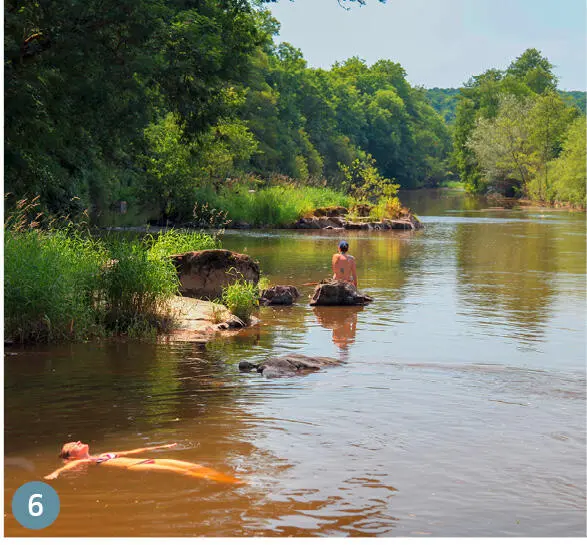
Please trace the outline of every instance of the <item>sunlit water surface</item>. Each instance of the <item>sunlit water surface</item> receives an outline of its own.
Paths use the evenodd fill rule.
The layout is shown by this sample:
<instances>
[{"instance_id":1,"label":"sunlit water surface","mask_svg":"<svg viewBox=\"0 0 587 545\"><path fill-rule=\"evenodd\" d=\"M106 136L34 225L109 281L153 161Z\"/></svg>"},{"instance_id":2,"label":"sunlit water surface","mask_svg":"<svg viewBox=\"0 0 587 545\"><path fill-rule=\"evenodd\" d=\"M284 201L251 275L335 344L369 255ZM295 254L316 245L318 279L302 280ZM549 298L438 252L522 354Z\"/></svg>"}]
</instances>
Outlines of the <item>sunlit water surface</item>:
<instances>
[{"instance_id":1,"label":"sunlit water surface","mask_svg":"<svg viewBox=\"0 0 587 545\"><path fill-rule=\"evenodd\" d=\"M301 286L302 298L293 308L261 308L261 325L230 339L219 339L208 344L143 344L127 342L5 350L5 535L72 536L585 536L585 425L585 215L560 211L496 210L461 193L427 191L402 195L427 226L422 232L344 232L357 261L360 287L375 299L366 309L311 308L306 304L313 287L301 285L329 276L330 259L342 234L330 231L226 232L224 247L253 255L272 282ZM57 454L62 443L79 439L89 443L95 453L172 442L180 444L175 451L156 454L199 463L242 477L246 484L237 487L172 475L126 472L103 465L64 474L52 483L62 500L58 520L46 530L31 532L20 527L9 510L13 493L22 483L39 479L59 465ZM289 352L340 357L346 365L302 377L267 380L255 374L240 374L235 364L242 358L255 359Z\"/></svg>"}]
</instances>

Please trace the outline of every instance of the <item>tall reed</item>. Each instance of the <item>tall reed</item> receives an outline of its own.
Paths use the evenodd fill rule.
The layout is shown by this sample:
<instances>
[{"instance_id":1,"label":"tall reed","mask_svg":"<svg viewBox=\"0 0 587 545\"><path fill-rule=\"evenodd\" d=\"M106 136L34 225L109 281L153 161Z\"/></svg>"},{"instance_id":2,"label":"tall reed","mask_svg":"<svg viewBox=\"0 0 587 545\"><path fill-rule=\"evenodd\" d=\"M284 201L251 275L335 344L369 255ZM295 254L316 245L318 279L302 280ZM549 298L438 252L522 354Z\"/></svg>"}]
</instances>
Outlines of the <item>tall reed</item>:
<instances>
[{"instance_id":1,"label":"tall reed","mask_svg":"<svg viewBox=\"0 0 587 545\"><path fill-rule=\"evenodd\" d=\"M5 231L4 242L4 300L5 336L19 342L50 342L68 339L75 340L102 333L100 318L101 267L106 257L103 247L97 241L84 239L74 233L63 231L52 231L46 232L33 229L24 231Z\"/></svg>"},{"instance_id":2,"label":"tall reed","mask_svg":"<svg viewBox=\"0 0 587 545\"><path fill-rule=\"evenodd\" d=\"M317 208L331 205L348 206L349 198L344 194L329 188L309 186L299 186L291 183L254 189L244 184L234 184L216 194L208 192L205 196L213 206L226 212L227 218L235 222L243 222L256 226L266 226L279 227L288 226Z\"/></svg>"},{"instance_id":3,"label":"tall reed","mask_svg":"<svg viewBox=\"0 0 587 545\"><path fill-rule=\"evenodd\" d=\"M179 280L169 255L186 251L218 247L220 241L213 235L173 231L131 240L112 235L102 238L94 237L86 230L65 221L54 221L43 218L37 211L38 201L21 200L7 216L4 234L4 266L5 338L24 343L85 339L94 335L125 334L141 335L168 328L173 318L168 304L170 297L178 292ZM50 227L58 224L62 227Z\"/></svg>"}]
</instances>

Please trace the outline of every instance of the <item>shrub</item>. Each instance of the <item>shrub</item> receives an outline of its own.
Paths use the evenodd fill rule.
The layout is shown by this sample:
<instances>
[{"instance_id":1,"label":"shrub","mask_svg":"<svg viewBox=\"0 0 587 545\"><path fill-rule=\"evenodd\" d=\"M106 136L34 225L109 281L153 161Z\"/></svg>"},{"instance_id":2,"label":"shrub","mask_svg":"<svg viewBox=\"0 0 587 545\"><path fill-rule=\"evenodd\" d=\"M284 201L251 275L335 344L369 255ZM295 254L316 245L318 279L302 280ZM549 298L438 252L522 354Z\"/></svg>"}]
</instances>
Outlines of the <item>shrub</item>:
<instances>
[{"instance_id":1,"label":"shrub","mask_svg":"<svg viewBox=\"0 0 587 545\"><path fill-rule=\"evenodd\" d=\"M162 329L169 311L166 304L170 297L178 293L179 281L174 267L171 261L150 255L150 249L142 242L110 241L110 251L112 259L104 272L105 312L105 322L107 327L117 333L126 332L131 326L134 331L147 330L152 326Z\"/></svg>"},{"instance_id":2,"label":"shrub","mask_svg":"<svg viewBox=\"0 0 587 545\"><path fill-rule=\"evenodd\" d=\"M78 340L100 332L99 305L99 296L101 285L100 269L105 259L104 249L97 241L84 239L77 234L64 231L45 232L34 229L23 231L5 230L4 243L5 336L19 342L50 342L62 340Z\"/></svg>"},{"instance_id":3,"label":"shrub","mask_svg":"<svg viewBox=\"0 0 587 545\"><path fill-rule=\"evenodd\" d=\"M38 199L17 201L16 208L8 213L4 233L5 259L5 336L19 342L51 342L63 340L81 340L93 335L105 335L109 332L122 333L137 337L152 336L171 325L173 318L168 304L170 297L178 292L179 282L175 268L167 256L171 254L220 246L217 237L205 234L170 231L155 236L149 235L141 240L131 240L119 235L110 235L102 239L98 239L62 218L58 220L48 218L37 212ZM61 228L51 228L59 223Z\"/></svg>"},{"instance_id":4,"label":"shrub","mask_svg":"<svg viewBox=\"0 0 587 545\"><path fill-rule=\"evenodd\" d=\"M253 310L257 307L259 298L259 288L254 283L247 281L242 276L233 283L223 288L222 297L222 303L227 307L230 312L242 320L243 322L248 323L252 314Z\"/></svg>"},{"instance_id":5,"label":"shrub","mask_svg":"<svg viewBox=\"0 0 587 545\"><path fill-rule=\"evenodd\" d=\"M376 205L372 209L370 214L371 218L378 220L389 219L394 219L400 216L402 205L398 197L394 196L389 198L384 197L380 198Z\"/></svg>"}]
</instances>

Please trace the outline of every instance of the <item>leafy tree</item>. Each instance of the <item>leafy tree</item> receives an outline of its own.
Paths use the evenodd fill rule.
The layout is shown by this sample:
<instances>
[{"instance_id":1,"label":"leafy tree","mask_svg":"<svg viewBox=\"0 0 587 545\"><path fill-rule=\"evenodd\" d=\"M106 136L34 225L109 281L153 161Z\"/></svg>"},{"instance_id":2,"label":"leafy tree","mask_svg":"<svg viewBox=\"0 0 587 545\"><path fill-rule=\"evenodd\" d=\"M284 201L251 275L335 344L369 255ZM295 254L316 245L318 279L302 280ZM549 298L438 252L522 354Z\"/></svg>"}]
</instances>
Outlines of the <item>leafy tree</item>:
<instances>
[{"instance_id":1,"label":"leafy tree","mask_svg":"<svg viewBox=\"0 0 587 545\"><path fill-rule=\"evenodd\" d=\"M519 193L528 182L533 172L532 148L529 142L530 127L528 122L532 104L529 99L518 99L509 95L503 95L500 100L501 104L496 119L491 119L482 118L478 119L467 145L474 152L486 178L486 182L495 189L499 184L508 188L514 188Z\"/></svg>"},{"instance_id":2,"label":"leafy tree","mask_svg":"<svg viewBox=\"0 0 587 545\"><path fill-rule=\"evenodd\" d=\"M576 110L566 105L559 95L552 91L543 95L538 96L530 112L528 121L530 125L529 141L534 146L536 161L536 171L528 189L530 196L541 201L552 201L554 196L552 187L553 181L552 176L549 176L549 162L560 154L565 134L572 120L575 116Z\"/></svg>"},{"instance_id":3,"label":"leafy tree","mask_svg":"<svg viewBox=\"0 0 587 545\"><path fill-rule=\"evenodd\" d=\"M102 192L106 201L112 197L102 180L86 172L109 172L107 179L116 178L134 167L133 163L141 149L143 128L156 118L161 108L179 113L178 120L192 136L203 133L231 107L224 91L232 79L241 77L243 60L261 39L251 7L244 0L227 0L221 3L210 0L100 0L21 3L11 0L5 4L5 179L6 189L17 194L40 194L44 205L53 210L67 211L75 201L85 208Z\"/></svg>"},{"instance_id":4,"label":"leafy tree","mask_svg":"<svg viewBox=\"0 0 587 545\"><path fill-rule=\"evenodd\" d=\"M565 138L561 155L550 163L551 177L553 179L554 201L567 202L583 207L587 204L586 199L586 148L586 121L585 116L578 116L570 126Z\"/></svg>"},{"instance_id":5,"label":"leafy tree","mask_svg":"<svg viewBox=\"0 0 587 545\"><path fill-rule=\"evenodd\" d=\"M584 91L560 91L559 89L558 93L569 105L577 107L581 112L585 115L587 111L587 93Z\"/></svg>"},{"instance_id":6,"label":"leafy tree","mask_svg":"<svg viewBox=\"0 0 587 545\"><path fill-rule=\"evenodd\" d=\"M512 63L510 65L507 70L507 74L518 80L522 81L530 89L535 93L540 94L550 91L555 91L557 84L557 79L553 73L553 65L535 48L528 49Z\"/></svg>"},{"instance_id":7,"label":"leafy tree","mask_svg":"<svg viewBox=\"0 0 587 545\"><path fill-rule=\"evenodd\" d=\"M431 105L443 118L448 125L450 125L454 123L456 116L456 110L457 98L460 92L459 89L449 88L435 88L425 90L426 98Z\"/></svg>"},{"instance_id":8,"label":"leafy tree","mask_svg":"<svg viewBox=\"0 0 587 545\"><path fill-rule=\"evenodd\" d=\"M454 132L454 161L461 177L469 191L482 192L488 188L488 181L480 170L481 166L475 154L473 142L481 145L483 139L479 138L478 120L492 121L498 116L501 97L507 95L522 101L526 98L533 100L539 95L552 93L555 89L557 81L552 71L551 63L535 49L528 49L514 61L510 65L506 71L491 69L480 75L472 77L466 85L460 89L457 105ZM517 181L525 185L523 170L518 169ZM507 183L502 186L506 188L512 185ZM487 163L483 169L488 173ZM472 138L474 129L478 133Z\"/></svg>"},{"instance_id":9,"label":"leafy tree","mask_svg":"<svg viewBox=\"0 0 587 545\"><path fill-rule=\"evenodd\" d=\"M479 118L467 144L474 154L483 174L483 182L487 187L507 193L525 194L534 199L550 203L555 199L554 179L550 171L550 161L559 155L569 125L576 114L576 110L566 105L557 93L551 92L543 95L519 98L512 95L501 95L497 116L493 119Z\"/></svg>"}]
</instances>

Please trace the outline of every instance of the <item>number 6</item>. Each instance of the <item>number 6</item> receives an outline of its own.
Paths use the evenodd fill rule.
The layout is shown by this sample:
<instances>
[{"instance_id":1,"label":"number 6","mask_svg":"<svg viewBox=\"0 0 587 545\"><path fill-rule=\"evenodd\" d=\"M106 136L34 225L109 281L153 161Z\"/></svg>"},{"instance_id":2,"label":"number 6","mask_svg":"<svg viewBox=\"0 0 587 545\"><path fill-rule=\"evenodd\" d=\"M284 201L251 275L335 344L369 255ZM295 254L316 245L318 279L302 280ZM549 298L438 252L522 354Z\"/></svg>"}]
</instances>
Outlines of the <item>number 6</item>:
<instances>
[{"instance_id":1,"label":"number 6","mask_svg":"<svg viewBox=\"0 0 587 545\"><path fill-rule=\"evenodd\" d=\"M29 514L35 517L43 515L43 504L38 501L32 501L36 498L42 498L42 494L37 493L30 496L29 501Z\"/></svg>"}]
</instances>

